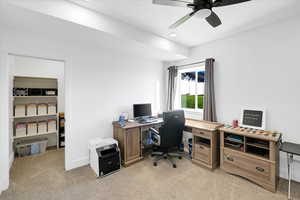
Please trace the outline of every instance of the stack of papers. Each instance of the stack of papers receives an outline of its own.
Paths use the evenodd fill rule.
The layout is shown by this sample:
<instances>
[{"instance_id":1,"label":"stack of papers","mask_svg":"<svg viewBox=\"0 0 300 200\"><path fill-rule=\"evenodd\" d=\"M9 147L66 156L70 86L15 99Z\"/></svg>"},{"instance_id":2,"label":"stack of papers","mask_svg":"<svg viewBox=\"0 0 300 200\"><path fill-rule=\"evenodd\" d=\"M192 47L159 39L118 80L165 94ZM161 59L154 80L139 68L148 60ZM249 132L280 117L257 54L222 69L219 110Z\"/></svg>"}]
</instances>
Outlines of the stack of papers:
<instances>
[{"instance_id":1,"label":"stack of papers","mask_svg":"<svg viewBox=\"0 0 300 200\"><path fill-rule=\"evenodd\" d=\"M47 131L47 121L41 121L39 122L38 123L38 133L40 134L48 132Z\"/></svg>"},{"instance_id":2,"label":"stack of papers","mask_svg":"<svg viewBox=\"0 0 300 200\"><path fill-rule=\"evenodd\" d=\"M26 136L26 123L19 123L17 124L16 125L16 132L15 130L16 137Z\"/></svg>"},{"instance_id":3,"label":"stack of papers","mask_svg":"<svg viewBox=\"0 0 300 200\"><path fill-rule=\"evenodd\" d=\"M36 104L28 104L27 107L27 116L36 116L37 114L37 108Z\"/></svg>"},{"instance_id":4,"label":"stack of papers","mask_svg":"<svg viewBox=\"0 0 300 200\"><path fill-rule=\"evenodd\" d=\"M21 104L19 105L15 105L15 112L14 110L15 114L15 117L21 117L25 116L26 112L25 113L26 108L25 110L25 105Z\"/></svg>"},{"instance_id":5,"label":"stack of papers","mask_svg":"<svg viewBox=\"0 0 300 200\"><path fill-rule=\"evenodd\" d=\"M38 115L47 115L47 104L39 104L38 107Z\"/></svg>"},{"instance_id":6,"label":"stack of papers","mask_svg":"<svg viewBox=\"0 0 300 200\"><path fill-rule=\"evenodd\" d=\"M33 136L31 135L37 135L37 123L35 122L31 122L27 124L27 135Z\"/></svg>"}]
</instances>

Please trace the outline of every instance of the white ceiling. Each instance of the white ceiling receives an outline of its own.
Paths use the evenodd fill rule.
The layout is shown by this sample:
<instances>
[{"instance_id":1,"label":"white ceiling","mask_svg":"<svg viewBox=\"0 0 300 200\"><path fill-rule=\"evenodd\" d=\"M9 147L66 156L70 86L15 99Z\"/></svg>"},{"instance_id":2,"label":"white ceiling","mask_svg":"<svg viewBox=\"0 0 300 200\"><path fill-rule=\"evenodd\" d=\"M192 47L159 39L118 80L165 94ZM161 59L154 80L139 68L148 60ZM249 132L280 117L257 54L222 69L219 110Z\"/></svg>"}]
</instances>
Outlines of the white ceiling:
<instances>
[{"instance_id":1,"label":"white ceiling","mask_svg":"<svg viewBox=\"0 0 300 200\"><path fill-rule=\"evenodd\" d=\"M190 11L188 8L153 5L151 0L68 0L80 5L102 13L146 31L150 32L169 39L181 44L188 46L194 46L248 30L264 25L276 22L277 21L286 19L293 16L297 16L300 12L300 0L254 0L245 3L224 7L214 9L221 19L223 24L219 27L214 29L208 25L206 21L195 17L175 30L177 37L175 38L169 38L168 35L170 32L167 27Z\"/></svg>"},{"instance_id":2,"label":"white ceiling","mask_svg":"<svg viewBox=\"0 0 300 200\"><path fill-rule=\"evenodd\" d=\"M110 49L114 51L120 52L126 55L130 54L132 55L136 55L143 58L159 60L178 60L178 58L172 53L165 51L160 51L160 49L145 45L122 38L117 38L113 35L81 25L47 15L32 11L8 4L0 4L0 34L10 34L10 30L13 33L24 34L24 37L34 37L38 41L44 41L42 40L51 41L58 46L56 47L61 49L61 46L66 46L93 51L98 51L102 49ZM24 52L20 52L20 54L27 54ZM19 38L16 42L20 42ZM18 37L17 35L12 37ZM0 38L0 41L4 38ZM46 45L44 49L47 49ZM18 53L17 51L12 53Z\"/></svg>"}]
</instances>

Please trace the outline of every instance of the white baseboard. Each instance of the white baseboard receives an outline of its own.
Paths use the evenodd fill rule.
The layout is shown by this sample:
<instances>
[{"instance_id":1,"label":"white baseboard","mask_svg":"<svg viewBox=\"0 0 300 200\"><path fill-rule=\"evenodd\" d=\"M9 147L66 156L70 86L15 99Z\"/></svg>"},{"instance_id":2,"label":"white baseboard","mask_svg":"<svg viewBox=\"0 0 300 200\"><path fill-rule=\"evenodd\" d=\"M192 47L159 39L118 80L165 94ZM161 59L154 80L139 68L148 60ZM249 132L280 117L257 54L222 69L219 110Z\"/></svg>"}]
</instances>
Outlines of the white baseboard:
<instances>
[{"instance_id":1,"label":"white baseboard","mask_svg":"<svg viewBox=\"0 0 300 200\"><path fill-rule=\"evenodd\" d=\"M14 152L12 152L10 156L10 163L9 164L10 168L11 168L14 161Z\"/></svg>"},{"instance_id":2,"label":"white baseboard","mask_svg":"<svg viewBox=\"0 0 300 200\"><path fill-rule=\"evenodd\" d=\"M2 192L8 189L9 184L8 180L0 180L0 196Z\"/></svg>"},{"instance_id":3,"label":"white baseboard","mask_svg":"<svg viewBox=\"0 0 300 200\"><path fill-rule=\"evenodd\" d=\"M77 168L88 165L89 163L89 157L83 157L83 158L71 161L69 165L65 167L67 168L66 169L67 171Z\"/></svg>"}]
</instances>

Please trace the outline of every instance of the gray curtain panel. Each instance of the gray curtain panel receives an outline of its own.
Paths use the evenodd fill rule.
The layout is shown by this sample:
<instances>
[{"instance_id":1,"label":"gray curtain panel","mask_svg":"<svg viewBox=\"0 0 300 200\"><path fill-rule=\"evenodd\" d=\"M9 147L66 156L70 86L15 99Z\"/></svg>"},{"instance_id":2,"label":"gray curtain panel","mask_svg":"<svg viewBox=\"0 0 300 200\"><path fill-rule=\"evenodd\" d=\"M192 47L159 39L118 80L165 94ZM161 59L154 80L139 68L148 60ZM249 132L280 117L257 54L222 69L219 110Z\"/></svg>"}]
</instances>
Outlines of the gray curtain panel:
<instances>
[{"instance_id":1,"label":"gray curtain panel","mask_svg":"<svg viewBox=\"0 0 300 200\"><path fill-rule=\"evenodd\" d=\"M209 121L215 122L217 121L216 112L215 100L214 81L214 59L210 58L205 60L205 80L204 99L204 106L203 119Z\"/></svg>"},{"instance_id":2,"label":"gray curtain panel","mask_svg":"<svg viewBox=\"0 0 300 200\"><path fill-rule=\"evenodd\" d=\"M174 106L176 85L176 79L178 72L178 70L176 66L172 66L168 68L169 72L168 80L168 84L167 103L167 107L168 111L174 110Z\"/></svg>"}]
</instances>

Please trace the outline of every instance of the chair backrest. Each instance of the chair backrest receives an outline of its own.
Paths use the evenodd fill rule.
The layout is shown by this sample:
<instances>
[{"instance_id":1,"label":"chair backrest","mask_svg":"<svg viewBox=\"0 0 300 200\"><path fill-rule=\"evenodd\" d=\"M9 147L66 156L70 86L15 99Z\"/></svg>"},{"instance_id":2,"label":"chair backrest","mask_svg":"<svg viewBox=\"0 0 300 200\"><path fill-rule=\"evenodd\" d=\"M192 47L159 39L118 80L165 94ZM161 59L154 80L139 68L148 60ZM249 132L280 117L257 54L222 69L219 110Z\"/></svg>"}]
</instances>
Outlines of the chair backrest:
<instances>
[{"instance_id":1,"label":"chair backrest","mask_svg":"<svg viewBox=\"0 0 300 200\"><path fill-rule=\"evenodd\" d=\"M182 143L182 139L183 131L185 123L184 111L182 110L178 110L176 111L164 112L163 115L164 124L160 129L159 133L160 131L161 142L160 147L166 148L177 147Z\"/></svg>"}]
</instances>

